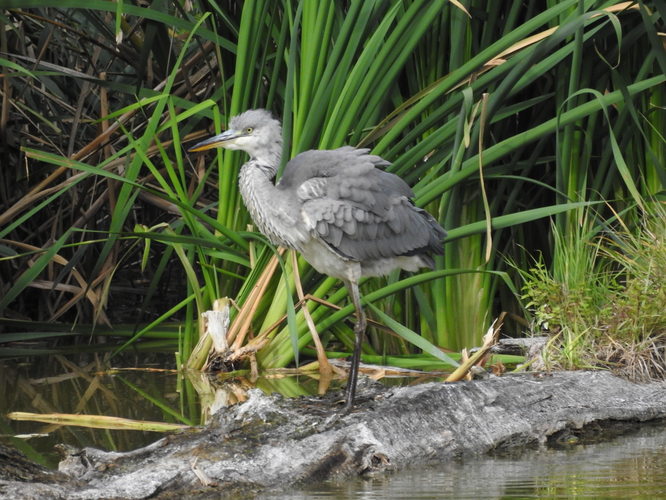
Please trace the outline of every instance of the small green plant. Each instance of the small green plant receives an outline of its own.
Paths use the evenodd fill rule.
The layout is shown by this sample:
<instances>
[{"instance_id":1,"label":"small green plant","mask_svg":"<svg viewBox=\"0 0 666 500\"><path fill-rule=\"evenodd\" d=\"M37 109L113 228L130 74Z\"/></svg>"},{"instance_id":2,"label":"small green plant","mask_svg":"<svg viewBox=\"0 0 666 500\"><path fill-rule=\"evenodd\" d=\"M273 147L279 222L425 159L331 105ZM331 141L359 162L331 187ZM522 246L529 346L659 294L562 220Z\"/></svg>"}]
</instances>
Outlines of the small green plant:
<instances>
[{"instance_id":1,"label":"small green plant","mask_svg":"<svg viewBox=\"0 0 666 500\"><path fill-rule=\"evenodd\" d=\"M562 238L554 228L556 255L552 271L548 270L540 256L529 271L521 273L524 280L523 295L527 308L533 312L535 324L548 332L553 338L544 354L544 360L549 368L579 369L604 366L634 380L645 380L666 377L666 361L663 356L666 345L666 288L662 285L666 279L666 215L662 206L655 205L643 214L643 221L632 231L620 220L620 228L599 233L594 231L581 232L575 237Z\"/></svg>"}]
</instances>

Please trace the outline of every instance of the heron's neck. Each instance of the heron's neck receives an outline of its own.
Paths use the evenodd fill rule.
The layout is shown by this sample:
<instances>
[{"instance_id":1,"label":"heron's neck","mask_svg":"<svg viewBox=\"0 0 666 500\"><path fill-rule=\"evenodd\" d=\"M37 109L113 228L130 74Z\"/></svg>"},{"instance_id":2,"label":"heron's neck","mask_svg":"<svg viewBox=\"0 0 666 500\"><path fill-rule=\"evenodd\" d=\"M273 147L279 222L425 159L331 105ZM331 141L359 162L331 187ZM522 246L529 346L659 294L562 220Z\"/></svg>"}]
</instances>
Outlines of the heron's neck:
<instances>
[{"instance_id":1,"label":"heron's neck","mask_svg":"<svg viewBox=\"0 0 666 500\"><path fill-rule=\"evenodd\" d=\"M249 212L254 223L261 232L268 237L271 242L277 245L292 246L291 242L287 241L283 238L284 232L280 228L284 218L276 213L276 208L279 204L281 194L274 183L278 162L274 164L262 164L258 159L253 159L243 165L239 174L239 189L246 207Z\"/></svg>"},{"instance_id":2,"label":"heron's neck","mask_svg":"<svg viewBox=\"0 0 666 500\"><path fill-rule=\"evenodd\" d=\"M282 146L281 141L277 141L268 145L264 144L260 151L247 152L251 155L250 162L245 165L252 164L268 174L270 174L270 179L274 179L277 173L281 160Z\"/></svg>"}]
</instances>

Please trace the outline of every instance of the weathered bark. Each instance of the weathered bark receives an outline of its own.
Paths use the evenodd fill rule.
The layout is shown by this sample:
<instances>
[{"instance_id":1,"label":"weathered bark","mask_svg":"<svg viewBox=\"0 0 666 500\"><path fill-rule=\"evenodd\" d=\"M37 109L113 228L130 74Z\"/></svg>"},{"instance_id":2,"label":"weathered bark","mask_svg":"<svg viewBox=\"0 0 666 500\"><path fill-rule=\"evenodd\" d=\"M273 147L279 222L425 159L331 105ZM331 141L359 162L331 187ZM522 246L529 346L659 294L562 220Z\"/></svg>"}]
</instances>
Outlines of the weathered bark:
<instances>
[{"instance_id":1,"label":"weathered bark","mask_svg":"<svg viewBox=\"0 0 666 500\"><path fill-rule=\"evenodd\" d=\"M315 398L286 400L278 396L265 396L255 389L247 402L221 411L204 430L167 437L147 447L127 453L104 452L89 448L71 454L60 464L60 470L72 478L72 483L51 483L41 478L29 484L6 478L0 482L0 493L19 498L168 498L183 495L220 496L368 473L377 473L389 468L395 469L421 462L444 461L456 456L537 445L589 426L597 428L617 422L638 422L666 418L666 383L637 385L604 372L564 372L547 375L528 374L452 384L430 383L411 387L380 389L366 381L361 385L358 405L350 414L342 416L330 400Z\"/></svg>"}]
</instances>

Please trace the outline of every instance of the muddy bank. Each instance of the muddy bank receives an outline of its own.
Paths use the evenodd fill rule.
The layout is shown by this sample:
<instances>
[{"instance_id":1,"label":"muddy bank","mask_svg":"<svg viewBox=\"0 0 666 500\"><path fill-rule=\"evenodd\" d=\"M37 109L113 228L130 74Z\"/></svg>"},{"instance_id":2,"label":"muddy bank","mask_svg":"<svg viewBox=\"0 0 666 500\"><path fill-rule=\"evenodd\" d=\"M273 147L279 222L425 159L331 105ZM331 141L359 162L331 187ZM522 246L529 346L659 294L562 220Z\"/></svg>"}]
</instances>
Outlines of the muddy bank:
<instances>
[{"instance_id":1,"label":"muddy bank","mask_svg":"<svg viewBox=\"0 0 666 500\"><path fill-rule=\"evenodd\" d=\"M366 380L361 384L358 404L351 414L341 415L334 402L336 395L326 398L285 399L278 396L266 396L255 389L247 402L221 411L205 429L169 436L147 447L126 453L105 452L89 448L69 451L58 473L40 472L31 483L28 476L17 477L0 466L0 495L17 498L169 498L185 494L215 497L286 487L295 483L305 483L362 474L376 474L414 464L444 461L463 454L482 454L544 445L590 429L601 432L606 428L617 429L617 423L631 424L666 418L666 383L637 385L604 372L563 372L551 374L526 374L451 384L430 383L412 387L385 389Z\"/></svg>"}]
</instances>

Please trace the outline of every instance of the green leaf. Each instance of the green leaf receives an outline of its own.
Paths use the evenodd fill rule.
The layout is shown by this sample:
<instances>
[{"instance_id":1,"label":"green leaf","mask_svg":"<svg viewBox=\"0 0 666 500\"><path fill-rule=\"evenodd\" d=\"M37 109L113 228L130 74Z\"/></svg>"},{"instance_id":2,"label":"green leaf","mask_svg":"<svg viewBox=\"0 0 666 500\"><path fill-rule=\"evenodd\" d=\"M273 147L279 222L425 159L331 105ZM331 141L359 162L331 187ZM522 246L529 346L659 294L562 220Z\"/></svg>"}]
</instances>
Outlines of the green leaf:
<instances>
[{"instance_id":1,"label":"green leaf","mask_svg":"<svg viewBox=\"0 0 666 500\"><path fill-rule=\"evenodd\" d=\"M391 318L371 303L367 303L367 306L371 308L377 317L379 317L383 323L404 339L419 348L423 351L439 359L444 362L453 366L459 366L459 363L454 360L424 338Z\"/></svg>"}]
</instances>

